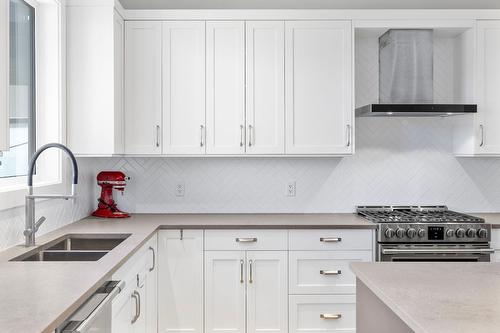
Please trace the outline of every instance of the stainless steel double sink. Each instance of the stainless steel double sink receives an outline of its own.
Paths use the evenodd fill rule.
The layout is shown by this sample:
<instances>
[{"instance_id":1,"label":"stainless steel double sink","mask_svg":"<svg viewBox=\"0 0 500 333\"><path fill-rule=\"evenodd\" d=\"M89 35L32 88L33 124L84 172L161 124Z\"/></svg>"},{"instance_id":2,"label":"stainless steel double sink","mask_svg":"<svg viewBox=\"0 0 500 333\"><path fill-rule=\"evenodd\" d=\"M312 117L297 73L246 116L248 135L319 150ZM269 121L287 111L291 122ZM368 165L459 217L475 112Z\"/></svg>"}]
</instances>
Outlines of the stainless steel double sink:
<instances>
[{"instance_id":1,"label":"stainless steel double sink","mask_svg":"<svg viewBox=\"0 0 500 333\"><path fill-rule=\"evenodd\" d=\"M97 261L125 240L131 234L67 234L55 240L34 249L22 255L10 260L11 261Z\"/></svg>"}]
</instances>

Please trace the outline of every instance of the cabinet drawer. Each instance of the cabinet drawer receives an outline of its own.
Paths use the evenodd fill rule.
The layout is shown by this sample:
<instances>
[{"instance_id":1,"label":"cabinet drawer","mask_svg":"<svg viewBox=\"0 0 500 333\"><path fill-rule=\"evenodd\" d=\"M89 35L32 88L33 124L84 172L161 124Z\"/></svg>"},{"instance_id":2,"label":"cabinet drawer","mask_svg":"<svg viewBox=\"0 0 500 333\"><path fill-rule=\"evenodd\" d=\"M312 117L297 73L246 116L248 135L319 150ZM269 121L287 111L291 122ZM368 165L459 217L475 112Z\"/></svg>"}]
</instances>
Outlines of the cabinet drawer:
<instances>
[{"instance_id":1,"label":"cabinet drawer","mask_svg":"<svg viewBox=\"0 0 500 333\"><path fill-rule=\"evenodd\" d=\"M205 230L205 250L287 250L287 230Z\"/></svg>"},{"instance_id":2,"label":"cabinet drawer","mask_svg":"<svg viewBox=\"0 0 500 333\"><path fill-rule=\"evenodd\" d=\"M355 332L356 316L355 295L338 295L334 296L330 295L305 295L303 296L290 296L289 299L289 321L290 333L307 332Z\"/></svg>"},{"instance_id":3,"label":"cabinet drawer","mask_svg":"<svg viewBox=\"0 0 500 333\"><path fill-rule=\"evenodd\" d=\"M289 238L290 250L372 250L372 230L358 230L336 229L326 229L324 230L289 230Z\"/></svg>"},{"instance_id":4,"label":"cabinet drawer","mask_svg":"<svg viewBox=\"0 0 500 333\"><path fill-rule=\"evenodd\" d=\"M290 264L289 280L290 290L290 294L355 294L356 290L356 277L349 267L349 263L363 261L368 262L372 260L372 251L327 251L323 252L313 251L292 251L289 256Z\"/></svg>"}]
</instances>

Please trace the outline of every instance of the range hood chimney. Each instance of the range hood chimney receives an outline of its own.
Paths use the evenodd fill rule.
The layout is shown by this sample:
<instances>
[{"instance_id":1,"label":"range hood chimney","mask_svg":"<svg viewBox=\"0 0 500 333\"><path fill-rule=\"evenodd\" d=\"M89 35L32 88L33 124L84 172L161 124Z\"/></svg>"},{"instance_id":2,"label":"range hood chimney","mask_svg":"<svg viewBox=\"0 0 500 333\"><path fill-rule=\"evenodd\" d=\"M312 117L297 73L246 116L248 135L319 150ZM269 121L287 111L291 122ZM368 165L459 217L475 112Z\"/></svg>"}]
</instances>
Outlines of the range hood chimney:
<instances>
[{"instance_id":1,"label":"range hood chimney","mask_svg":"<svg viewBox=\"0 0 500 333\"><path fill-rule=\"evenodd\" d=\"M434 38L432 29L391 29L379 37L379 104L372 104L356 109L356 116L443 116L473 113L477 112L477 106L470 104L434 104L433 91L433 42Z\"/></svg>"}]
</instances>

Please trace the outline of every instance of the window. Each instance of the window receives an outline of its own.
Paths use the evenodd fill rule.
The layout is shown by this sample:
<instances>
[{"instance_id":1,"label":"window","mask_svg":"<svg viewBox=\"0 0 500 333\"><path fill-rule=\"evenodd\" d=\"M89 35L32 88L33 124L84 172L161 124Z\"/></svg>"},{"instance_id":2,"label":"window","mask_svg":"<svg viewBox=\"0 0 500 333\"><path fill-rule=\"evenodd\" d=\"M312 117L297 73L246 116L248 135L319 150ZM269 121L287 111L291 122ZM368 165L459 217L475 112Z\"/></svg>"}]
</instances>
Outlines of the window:
<instances>
[{"instance_id":1,"label":"window","mask_svg":"<svg viewBox=\"0 0 500 333\"><path fill-rule=\"evenodd\" d=\"M10 150L0 155L0 178L17 177L26 175L28 162L34 152L36 145L36 94L35 63L35 9L23 0L10 0L9 33L10 68L9 73L9 104Z\"/></svg>"}]
</instances>

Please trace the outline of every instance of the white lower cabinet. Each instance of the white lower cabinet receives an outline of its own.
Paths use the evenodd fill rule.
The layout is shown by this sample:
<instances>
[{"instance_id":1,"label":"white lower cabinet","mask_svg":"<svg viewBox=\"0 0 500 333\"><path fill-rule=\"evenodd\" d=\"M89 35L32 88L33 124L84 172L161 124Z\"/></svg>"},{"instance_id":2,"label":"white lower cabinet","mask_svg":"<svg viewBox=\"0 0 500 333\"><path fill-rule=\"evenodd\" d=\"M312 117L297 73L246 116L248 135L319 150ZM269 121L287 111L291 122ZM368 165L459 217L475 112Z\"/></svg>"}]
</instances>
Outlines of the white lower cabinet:
<instances>
[{"instance_id":1,"label":"white lower cabinet","mask_svg":"<svg viewBox=\"0 0 500 333\"><path fill-rule=\"evenodd\" d=\"M112 333L143 333L156 332L156 323L157 319L156 302L157 287L155 254L156 252L156 234L131 257L113 276L113 280L120 280L125 281L125 287L116 298L112 301Z\"/></svg>"},{"instance_id":2,"label":"white lower cabinet","mask_svg":"<svg viewBox=\"0 0 500 333\"><path fill-rule=\"evenodd\" d=\"M301 332L355 332L356 316L356 295L294 295L290 297L290 333Z\"/></svg>"},{"instance_id":3,"label":"white lower cabinet","mask_svg":"<svg viewBox=\"0 0 500 333\"><path fill-rule=\"evenodd\" d=\"M288 333L288 313L287 298L288 294L287 277L287 251L248 251L246 255L248 269L247 280L247 333L268 332Z\"/></svg>"},{"instance_id":4,"label":"white lower cabinet","mask_svg":"<svg viewBox=\"0 0 500 333\"><path fill-rule=\"evenodd\" d=\"M264 333L355 332L355 293L356 279L348 266L351 262L372 260L373 231L332 229L324 230L276 230L243 229L235 230L160 230L112 276L116 280L125 280L127 287L114 299L112 307L112 333L187 333ZM500 238L500 231L492 236L495 240Z\"/></svg>"},{"instance_id":5,"label":"white lower cabinet","mask_svg":"<svg viewBox=\"0 0 500 333\"><path fill-rule=\"evenodd\" d=\"M205 254L205 333L226 332L230 332L245 333L245 311L246 309L245 298L246 276L245 251L206 251Z\"/></svg>"},{"instance_id":6,"label":"white lower cabinet","mask_svg":"<svg viewBox=\"0 0 500 333\"><path fill-rule=\"evenodd\" d=\"M158 277L159 282L158 289L158 333L178 333L182 332L203 333L203 230L160 230L158 236L158 246L159 250L158 265L159 272Z\"/></svg>"},{"instance_id":7,"label":"white lower cabinet","mask_svg":"<svg viewBox=\"0 0 500 333\"><path fill-rule=\"evenodd\" d=\"M288 332L287 285L287 251L205 251L205 333L228 332L250 333L255 332Z\"/></svg>"},{"instance_id":8,"label":"white lower cabinet","mask_svg":"<svg viewBox=\"0 0 500 333\"><path fill-rule=\"evenodd\" d=\"M290 289L290 294L354 294L356 291L356 275L349 269L350 262L367 262L372 261L372 251L290 251L290 279L289 283Z\"/></svg>"}]
</instances>

